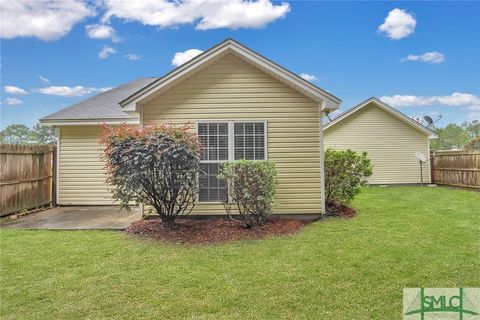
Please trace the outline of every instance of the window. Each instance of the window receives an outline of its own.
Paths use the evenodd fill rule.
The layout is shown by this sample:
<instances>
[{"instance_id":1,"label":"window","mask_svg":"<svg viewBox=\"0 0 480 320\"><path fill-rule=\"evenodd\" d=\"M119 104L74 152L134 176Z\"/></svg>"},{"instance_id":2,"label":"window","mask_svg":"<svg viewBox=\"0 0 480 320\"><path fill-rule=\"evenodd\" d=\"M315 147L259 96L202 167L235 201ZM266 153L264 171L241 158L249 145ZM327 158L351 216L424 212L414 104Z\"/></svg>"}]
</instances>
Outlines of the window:
<instances>
[{"instance_id":1,"label":"window","mask_svg":"<svg viewBox=\"0 0 480 320\"><path fill-rule=\"evenodd\" d=\"M228 141L228 123L198 123L198 135L202 148L202 149L199 179L199 202L217 202L222 201L225 193L225 187L224 183L218 180L217 176L219 172L219 168L222 161L228 160L228 152L229 148Z\"/></svg>"},{"instance_id":2,"label":"window","mask_svg":"<svg viewBox=\"0 0 480 320\"><path fill-rule=\"evenodd\" d=\"M243 159L252 160L265 160L265 130L263 122L248 122L244 123L238 122L240 123L234 123L234 145L235 151L234 156L235 160Z\"/></svg>"},{"instance_id":3,"label":"window","mask_svg":"<svg viewBox=\"0 0 480 320\"><path fill-rule=\"evenodd\" d=\"M202 151L201 160L206 161L222 161L228 160L228 123L198 123L198 135L200 142L202 145Z\"/></svg>"},{"instance_id":4,"label":"window","mask_svg":"<svg viewBox=\"0 0 480 320\"><path fill-rule=\"evenodd\" d=\"M221 164L215 163L201 163L200 166L199 189L199 202L218 202L223 200L226 193L225 183L221 181L217 178Z\"/></svg>"},{"instance_id":5,"label":"window","mask_svg":"<svg viewBox=\"0 0 480 320\"><path fill-rule=\"evenodd\" d=\"M266 122L246 122L226 121L224 122L212 122L198 123L197 127L199 140L202 145L202 152L200 160L199 187L199 202L221 202L226 194L226 187L224 183L218 180L217 176L219 172L222 162L229 160L238 160L242 159L253 160L264 160L266 157L266 142L265 138Z\"/></svg>"}]
</instances>

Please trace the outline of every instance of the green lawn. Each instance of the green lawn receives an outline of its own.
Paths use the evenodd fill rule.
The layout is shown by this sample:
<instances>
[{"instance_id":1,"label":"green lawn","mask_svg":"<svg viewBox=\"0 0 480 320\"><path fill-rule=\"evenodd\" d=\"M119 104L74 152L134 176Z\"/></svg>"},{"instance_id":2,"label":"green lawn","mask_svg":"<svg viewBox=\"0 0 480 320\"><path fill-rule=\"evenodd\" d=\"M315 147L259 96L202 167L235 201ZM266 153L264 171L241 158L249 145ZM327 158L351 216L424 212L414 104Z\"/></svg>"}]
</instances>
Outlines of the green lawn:
<instances>
[{"instance_id":1,"label":"green lawn","mask_svg":"<svg viewBox=\"0 0 480 320\"><path fill-rule=\"evenodd\" d=\"M348 220L329 220L312 224L299 234L282 238L197 247L180 245L168 245L130 238L119 232L105 231L25 231L1 230L1 319L41 318L46 319L87 318L226 319L401 319L403 287L480 287L480 193L442 188L399 187L389 188L367 187L353 203L360 213L356 218Z\"/></svg>"}]
</instances>

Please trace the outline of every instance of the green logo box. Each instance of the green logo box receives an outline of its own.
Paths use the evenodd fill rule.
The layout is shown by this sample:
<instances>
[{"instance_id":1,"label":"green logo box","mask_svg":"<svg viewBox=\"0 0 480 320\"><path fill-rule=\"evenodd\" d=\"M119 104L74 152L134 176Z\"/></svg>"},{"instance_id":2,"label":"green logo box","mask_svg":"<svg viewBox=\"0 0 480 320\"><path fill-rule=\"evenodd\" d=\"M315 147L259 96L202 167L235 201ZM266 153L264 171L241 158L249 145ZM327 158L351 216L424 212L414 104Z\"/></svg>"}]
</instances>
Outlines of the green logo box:
<instances>
[{"instance_id":1,"label":"green logo box","mask_svg":"<svg viewBox=\"0 0 480 320\"><path fill-rule=\"evenodd\" d=\"M403 319L408 320L436 320L449 319L472 320L480 320L480 288L404 288L403 293Z\"/></svg>"}]
</instances>

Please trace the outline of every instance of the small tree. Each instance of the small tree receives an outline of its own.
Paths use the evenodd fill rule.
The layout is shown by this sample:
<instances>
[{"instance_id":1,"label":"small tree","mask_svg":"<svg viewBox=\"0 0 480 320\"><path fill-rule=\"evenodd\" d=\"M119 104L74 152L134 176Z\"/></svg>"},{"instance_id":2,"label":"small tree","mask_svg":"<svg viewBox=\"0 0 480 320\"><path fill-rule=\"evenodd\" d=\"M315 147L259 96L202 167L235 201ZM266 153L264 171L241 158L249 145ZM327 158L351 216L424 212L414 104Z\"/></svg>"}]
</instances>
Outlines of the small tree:
<instances>
[{"instance_id":1,"label":"small tree","mask_svg":"<svg viewBox=\"0 0 480 320\"><path fill-rule=\"evenodd\" d=\"M336 203L346 204L350 203L354 196L360 192L360 187L366 183L366 178L372 174L372 166L366 152L358 153L351 150L337 150L330 148L325 151L325 199L327 207Z\"/></svg>"},{"instance_id":2,"label":"small tree","mask_svg":"<svg viewBox=\"0 0 480 320\"><path fill-rule=\"evenodd\" d=\"M276 182L276 171L274 163L267 161L240 160L224 163L218 177L226 182L228 192L223 202L226 211L230 218L233 219L231 213L233 208L237 210L242 220L247 228L257 225L263 225L273 210Z\"/></svg>"},{"instance_id":3,"label":"small tree","mask_svg":"<svg viewBox=\"0 0 480 320\"><path fill-rule=\"evenodd\" d=\"M131 202L153 206L164 222L173 223L178 215L189 214L195 205L195 200L198 190L197 177L199 170L199 144L195 135L189 132L188 126L158 124L158 125L142 128L123 125L116 127L104 126L101 142L104 146L103 153L103 158L106 162L107 182L113 186L113 198L119 202L123 208L129 209Z\"/></svg>"}]
</instances>

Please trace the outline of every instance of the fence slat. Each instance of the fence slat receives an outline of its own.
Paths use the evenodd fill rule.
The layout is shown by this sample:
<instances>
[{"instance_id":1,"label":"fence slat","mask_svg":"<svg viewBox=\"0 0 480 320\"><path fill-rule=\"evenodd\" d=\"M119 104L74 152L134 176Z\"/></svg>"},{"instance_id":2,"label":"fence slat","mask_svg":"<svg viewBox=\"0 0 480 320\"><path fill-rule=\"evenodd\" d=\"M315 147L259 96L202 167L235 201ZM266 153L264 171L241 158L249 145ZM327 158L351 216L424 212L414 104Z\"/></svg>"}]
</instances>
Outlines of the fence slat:
<instances>
[{"instance_id":1,"label":"fence slat","mask_svg":"<svg viewBox=\"0 0 480 320\"><path fill-rule=\"evenodd\" d=\"M431 157L432 178L432 182L437 184L454 186L466 188L480 189L480 152L472 151L440 151L434 153L433 157Z\"/></svg>"},{"instance_id":2,"label":"fence slat","mask_svg":"<svg viewBox=\"0 0 480 320\"><path fill-rule=\"evenodd\" d=\"M54 195L52 191L56 160L54 158L55 147L48 145L5 145L0 145L0 217L11 213L36 207L50 204Z\"/></svg>"}]
</instances>

